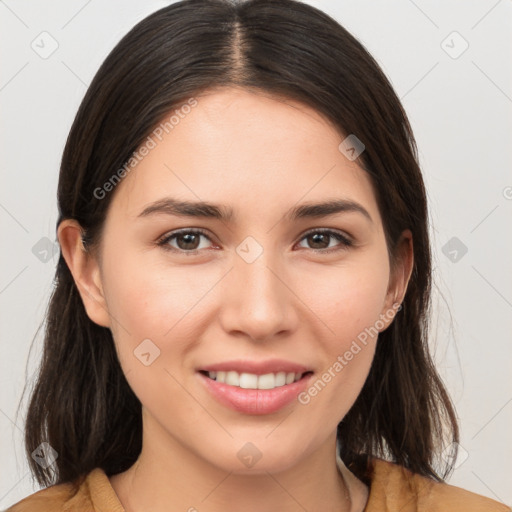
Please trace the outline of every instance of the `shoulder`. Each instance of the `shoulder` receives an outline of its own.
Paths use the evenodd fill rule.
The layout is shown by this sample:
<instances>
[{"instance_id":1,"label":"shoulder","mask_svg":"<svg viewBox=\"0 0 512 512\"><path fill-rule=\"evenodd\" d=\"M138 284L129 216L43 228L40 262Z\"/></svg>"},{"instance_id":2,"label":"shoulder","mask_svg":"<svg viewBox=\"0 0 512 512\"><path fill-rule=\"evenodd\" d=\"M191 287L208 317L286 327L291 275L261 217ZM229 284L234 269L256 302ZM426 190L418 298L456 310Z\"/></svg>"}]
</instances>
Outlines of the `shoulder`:
<instances>
[{"instance_id":1,"label":"shoulder","mask_svg":"<svg viewBox=\"0 0 512 512\"><path fill-rule=\"evenodd\" d=\"M38 491L28 496L9 507L5 512L65 512L69 511L78 512L90 512L90 510L94 510L89 485L92 476L101 477L103 473L102 469L96 468L88 474L83 477L72 482L53 485Z\"/></svg>"},{"instance_id":2,"label":"shoulder","mask_svg":"<svg viewBox=\"0 0 512 512\"><path fill-rule=\"evenodd\" d=\"M452 485L441 483L429 478L411 472L401 466L379 459L372 459L371 491L365 511L370 512L381 510L423 511L436 512L448 511L453 512L508 512L512 510L509 506L494 500Z\"/></svg>"},{"instance_id":3,"label":"shoulder","mask_svg":"<svg viewBox=\"0 0 512 512\"><path fill-rule=\"evenodd\" d=\"M66 483L51 486L47 488L38 491L26 497L13 505L4 512L42 512L48 510L57 511L63 510L63 507L67 501L75 495L75 490L72 484Z\"/></svg>"}]
</instances>

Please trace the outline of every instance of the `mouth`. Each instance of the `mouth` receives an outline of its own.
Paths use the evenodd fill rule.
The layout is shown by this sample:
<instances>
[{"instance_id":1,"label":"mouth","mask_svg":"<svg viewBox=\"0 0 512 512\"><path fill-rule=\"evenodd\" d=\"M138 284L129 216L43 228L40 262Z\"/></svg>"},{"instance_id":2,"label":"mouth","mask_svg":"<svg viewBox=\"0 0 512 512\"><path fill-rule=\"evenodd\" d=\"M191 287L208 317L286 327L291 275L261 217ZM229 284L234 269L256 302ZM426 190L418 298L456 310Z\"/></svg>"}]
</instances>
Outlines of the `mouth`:
<instances>
[{"instance_id":1,"label":"mouth","mask_svg":"<svg viewBox=\"0 0 512 512\"><path fill-rule=\"evenodd\" d=\"M282 367L275 372L261 373L261 367L251 369L260 373L253 373L231 370L224 363L221 369L198 370L197 374L206 392L222 405L239 413L250 415L261 415L277 413L286 407L291 407L293 403L298 404L297 397L309 384L314 372L295 365L294 370L304 370L300 372L282 371ZM287 371L291 369L288 363Z\"/></svg>"},{"instance_id":2,"label":"mouth","mask_svg":"<svg viewBox=\"0 0 512 512\"><path fill-rule=\"evenodd\" d=\"M262 390L270 390L292 384L299 381L312 374L312 371L300 372L281 372L261 374L257 374L244 372L240 373L234 370L224 371L214 371L200 370L199 373L212 380L230 386L243 389Z\"/></svg>"}]
</instances>

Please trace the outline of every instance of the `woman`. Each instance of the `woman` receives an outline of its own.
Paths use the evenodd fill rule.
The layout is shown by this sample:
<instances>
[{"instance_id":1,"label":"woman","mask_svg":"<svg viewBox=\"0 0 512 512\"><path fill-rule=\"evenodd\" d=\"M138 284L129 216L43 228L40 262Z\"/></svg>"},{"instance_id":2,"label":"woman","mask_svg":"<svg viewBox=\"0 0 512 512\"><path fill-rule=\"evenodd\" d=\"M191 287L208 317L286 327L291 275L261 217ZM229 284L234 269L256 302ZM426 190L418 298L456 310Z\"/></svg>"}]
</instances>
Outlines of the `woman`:
<instances>
[{"instance_id":1,"label":"woman","mask_svg":"<svg viewBox=\"0 0 512 512\"><path fill-rule=\"evenodd\" d=\"M39 483L48 487L13 505L8 511L253 511L510 510L500 503L444 483L456 454L458 430L454 409L427 350L431 271L426 196L410 124L392 87L372 57L343 27L318 9L292 0L272 1L187 0L173 4L147 17L127 34L106 59L89 88L73 124L63 156L58 190L59 212L57 231L61 252L48 315L44 357L27 416L26 446L32 470ZM453 457L443 463L440 453Z\"/></svg>"}]
</instances>

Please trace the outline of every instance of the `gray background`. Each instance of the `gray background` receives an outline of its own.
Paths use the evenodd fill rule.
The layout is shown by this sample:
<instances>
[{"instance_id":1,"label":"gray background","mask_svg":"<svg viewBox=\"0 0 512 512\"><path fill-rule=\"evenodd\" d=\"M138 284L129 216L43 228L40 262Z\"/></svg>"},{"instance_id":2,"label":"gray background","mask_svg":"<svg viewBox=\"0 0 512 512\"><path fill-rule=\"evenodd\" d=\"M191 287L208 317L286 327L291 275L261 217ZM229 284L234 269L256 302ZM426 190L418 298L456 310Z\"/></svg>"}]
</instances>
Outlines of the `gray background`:
<instances>
[{"instance_id":1,"label":"gray background","mask_svg":"<svg viewBox=\"0 0 512 512\"><path fill-rule=\"evenodd\" d=\"M512 457L512 388L511 384L512 254L511 230L512 194L511 152L512 98L511 56L512 0L459 1L330 1L308 1L333 16L365 45L382 66L404 104L416 135L430 201L435 275L432 345L438 367L452 394L461 422L461 455L450 483L510 504L512 500L510 461ZM31 479L22 449L22 433L26 404L15 414L26 378L30 385L41 351L41 335L37 336L30 355L29 348L44 314L56 263L51 241L55 240L56 192L59 162L69 128L90 80L115 43L138 21L168 2L73 0L49 2L0 0L0 35L2 54L0 76L1 136L2 152L0 206L2 261L0 268L1 355L0 360L0 510L38 489Z\"/></svg>"}]
</instances>

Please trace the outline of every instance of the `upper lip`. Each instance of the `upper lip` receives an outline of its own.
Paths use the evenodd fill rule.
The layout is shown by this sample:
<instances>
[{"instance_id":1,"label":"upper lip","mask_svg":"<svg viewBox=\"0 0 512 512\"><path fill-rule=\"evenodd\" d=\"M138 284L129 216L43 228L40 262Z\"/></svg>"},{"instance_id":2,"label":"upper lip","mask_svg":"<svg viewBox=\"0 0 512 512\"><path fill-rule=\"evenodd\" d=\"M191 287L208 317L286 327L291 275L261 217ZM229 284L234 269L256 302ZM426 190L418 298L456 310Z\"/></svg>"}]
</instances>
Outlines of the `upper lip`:
<instances>
[{"instance_id":1,"label":"upper lip","mask_svg":"<svg viewBox=\"0 0 512 512\"><path fill-rule=\"evenodd\" d=\"M199 368L199 370L211 372L214 371L235 371L238 373L249 373L258 375L262 375L270 373L277 373L281 372L290 373L305 373L312 370L304 365L280 359L273 359L262 361L246 360L232 360L209 365Z\"/></svg>"}]
</instances>

